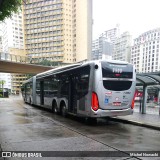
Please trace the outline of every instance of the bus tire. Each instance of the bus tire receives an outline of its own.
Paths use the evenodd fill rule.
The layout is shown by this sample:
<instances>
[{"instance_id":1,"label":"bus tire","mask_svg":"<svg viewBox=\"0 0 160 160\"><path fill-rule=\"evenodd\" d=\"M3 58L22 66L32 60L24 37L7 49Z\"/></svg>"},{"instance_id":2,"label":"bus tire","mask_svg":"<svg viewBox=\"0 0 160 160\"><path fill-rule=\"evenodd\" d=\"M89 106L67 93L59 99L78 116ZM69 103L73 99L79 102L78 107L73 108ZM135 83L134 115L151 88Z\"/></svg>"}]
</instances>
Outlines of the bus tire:
<instances>
[{"instance_id":1,"label":"bus tire","mask_svg":"<svg viewBox=\"0 0 160 160\"><path fill-rule=\"evenodd\" d=\"M67 115L67 111L65 103L62 103L61 110L61 115L64 117L68 116Z\"/></svg>"},{"instance_id":2,"label":"bus tire","mask_svg":"<svg viewBox=\"0 0 160 160\"><path fill-rule=\"evenodd\" d=\"M29 100L29 104L32 105L33 105L31 98Z\"/></svg>"},{"instance_id":3,"label":"bus tire","mask_svg":"<svg viewBox=\"0 0 160 160\"><path fill-rule=\"evenodd\" d=\"M52 112L58 114L58 109L56 101L54 101L52 105Z\"/></svg>"}]
</instances>

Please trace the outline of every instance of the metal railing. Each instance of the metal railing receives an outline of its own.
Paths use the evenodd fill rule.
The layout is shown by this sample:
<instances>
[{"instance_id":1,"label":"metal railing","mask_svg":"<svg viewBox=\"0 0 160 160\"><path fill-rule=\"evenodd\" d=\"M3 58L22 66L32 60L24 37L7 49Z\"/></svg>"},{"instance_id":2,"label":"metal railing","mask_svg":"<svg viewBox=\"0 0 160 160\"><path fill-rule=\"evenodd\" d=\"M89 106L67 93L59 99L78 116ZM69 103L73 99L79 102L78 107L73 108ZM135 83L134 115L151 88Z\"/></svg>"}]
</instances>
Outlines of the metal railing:
<instances>
[{"instance_id":1,"label":"metal railing","mask_svg":"<svg viewBox=\"0 0 160 160\"><path fill-rule=\"evenodd\" d=\"M29 62L33 59L32 58L25 56L15 55L7 53L5 53L1 52L0 55L0 60L2 60L14 62L27 63L31 63Z\"/></svg>"},{"instance_id":2,"label":"metal railing","mask_svg":"<svg viewBox=\"0 0 160 160\"><path fill-rule=\"evenodd\" d=\"M42 61L45 60L45 57L41 57L37 58L33 57L25 56L16 55L2 52L0 52L0 60L8 61L13 62L25 63L30 64L43 65L43 63L41 64ZM53 62L53 66L60 66L63 64L59 63Z\"/></svg>"}]
</instances>

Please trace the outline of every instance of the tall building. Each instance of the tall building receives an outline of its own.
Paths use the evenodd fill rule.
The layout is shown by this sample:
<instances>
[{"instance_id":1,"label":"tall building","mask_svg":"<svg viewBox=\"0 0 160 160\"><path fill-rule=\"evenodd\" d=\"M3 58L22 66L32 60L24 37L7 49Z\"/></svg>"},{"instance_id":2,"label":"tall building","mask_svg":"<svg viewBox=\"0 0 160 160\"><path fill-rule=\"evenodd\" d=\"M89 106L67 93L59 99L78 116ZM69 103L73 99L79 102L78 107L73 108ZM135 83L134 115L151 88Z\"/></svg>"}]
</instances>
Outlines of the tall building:
<instances>
[{"instance_id":1,"label":"tall building","mask_svg":"<svg viewBox=\"0 0 160 160\"><path fill-rule=\"evenodd\" d=\"M107 58L111 59L113 51L113 49L115 42L116 39L119 35L119 28L118 24L115 28L108 30L104 32L100 35L98 39L94 40L92 43L92 59L98 59Z\"/></svg>"},{"instance_id":2,"label":"tall building","mask_svg":"<svg viewBox=\"0 0 160 160\"><path fill-rule=\"evenodd\" d=\"M140 35L138 38L134 39L134 44L131 49L131 62L136 66L137 72L142 73L151 72L160 71L160 28L158 28L146 32Z\"/></svg>"},{"instance_id":3,"label":"tall building","mask_svg":"<svg viewBox=\"0 0 160 160\"><path fill-rule=\"evenodd\" d=\"M112 57L113 48L113 44L107 41L105 37L99 37L99 39L94 40L92 43L92 59L95 60L107 58L107 59L111 59Z\"/></svg>"},{"instance_id":4,"label":"tall building","mask_svg":"<svg viewBox=\"0 0 160 160\"><path fill-rule=\"evenodd\" d=\"M2 40L3 52L4 52L8 53L9 49L9 47L14 48L18 48L22 49L23 47L24 42L23 38L22 21L22 14L20 13L16 13L18 14L12 14L14 15L10 18L8 18L4 21L5 22L0 25L2 25L1 30L2 28Z\"/></svg>"},{"instance_id":5,"label":"tall building","mask_svg":"<svg viewBox=\"0 0 160 160\"><path fill-rule=\"evenodd\" d=\"M6 88L12 89L11 88L11 75L8 73L0 73L0 81L4 80L3 81L5 82L3 87ZM2 41L2 31L3 33L2 29L2 25L0 23L0 54L1 54L3 50ZM2 87L1 85L0 88Z\"/></svg>"},{"instance_id":6,"label":"tall building","mask_svg":"<svg viewBox=\"0 0 160 160\"><path fill-rule=\"evenodd\" d=\"M12 54L11 51L12 49L16 49L16 51L21 50L24 48L23 32L22 23L22 13L16 13L18 14L13 14L11 18L7 18L4 22L0 24L1 25L2 37L2 52L3 52L7 53ZM16 76L15 74L5 73L0 73L0 79L5 81L4 87L7 88L12 89L14 92L13 86L14 82L10 82L12 81L12 77ZM20 86L17 87L20 88ZM3 56L2 59L4 58ZM21 51L20 52L21 54Z\"/></svg>"},{"instance_id":7,"label":"tall building","mask_svg":"<svg viewBox=\"0 0 160 160\"><path fill-rule=\"evenodd\" d=\"M0 54L2 51L2 31L0 26Z\"/></svg>"},{"instance_id":8,"label":"tall building","mask_svg":"<svg viewBox=\"0 0 160 160\"><path fill-rule=\"evenodd\" d=\"M17 94L19 94L21 90L22 83L26 80L28 79L26 74L25 74L13 73L15 74L11 74L11 85L12 93ZM9 49L9 54L16 56L17 56L17 59L20 55L23 59L24 58L26 57L26 51L24 49L10 48ZM15 60L13 56L12 58L13 62Z\"/></svg>"},{"instance_id":9,"label":"tall building","mask_svg":"<svg viewBox=\"0 0 160 160\"><path fill-rule=\"evenodd\" d=\"M52 61L66 63L71 63L82 60L91 58L92 28L92 0L47 0L49 1L43 0L31 0L26 2L23 6L24 24L24 28L25 48L27 52L28 56L30 56L34 59L46 59Z\"/></svg>"},{"instance_id":10,"label":"tall building","mask_svg":"<svg viewBox=\"0 0 160 160\"><path fill-rule=\"evenodd\" d=\"M112 55L112 59L114 60L118 60L130 62L131 54L131 40L132 42L131 35L130 36L129 32L124 32L124 33L120 35L120 36L116 38L114 45L114 50Z\"/></svg>"},{"instance_id":11,"label":"tall building","mask_svg":"<svg viewBox=\"0 0 160 160\"><path fill-rule=\"evenodd\" d=\"M119 32L119 25L116 25L116 27L112 29L106 31L99 36L101 37L105 37L106 41L109 42L114 45L116 38L119 37L120 32L119 34L120 30Z\"/></svg>"},{"instance_id":12,"label":"tall building","mask_svg":"<svg viewBox=\"0 0 160 160\"><path fill-rule=\"evenodd\" d=\"M99 59L99 39L95 39L97 40L93 40L92 43L92 59L95 60Z\"/></svg>"}]
</instances>

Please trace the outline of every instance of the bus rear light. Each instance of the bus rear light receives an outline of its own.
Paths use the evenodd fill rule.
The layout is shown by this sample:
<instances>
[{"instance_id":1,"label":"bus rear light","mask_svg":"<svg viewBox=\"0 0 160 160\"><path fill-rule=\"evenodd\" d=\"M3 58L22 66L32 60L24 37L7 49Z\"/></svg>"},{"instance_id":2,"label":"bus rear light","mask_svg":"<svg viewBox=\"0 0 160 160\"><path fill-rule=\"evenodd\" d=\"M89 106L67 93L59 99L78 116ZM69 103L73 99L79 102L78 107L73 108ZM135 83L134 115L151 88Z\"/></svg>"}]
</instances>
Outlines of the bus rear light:
<instances>
[{"instance_id":1,"label":"bus rear light","mask_svg":"<svg viewBox=\"0 0 160 160\"><path fill-rule=\"evenodd\" d=\"M135 99L136 95L136 91L134 94L133 100L132 98L131 109L135 108L134 107Z\"/></svg>"},{"instance_id":2,"label":"bus rear light","mask_svg":"<svg viewBox=\"0 0 160 160\"><path fill-rule=\"evenodd\" d=\"M99 103L97 94L94 92L92 92L92 108L95 112L96 111L99 109Z\"/></svg>"},{"instance_id":3,"label":"bus rear light","mask_svg":"<svg viewBox=\"0 0 160 160\"><path fill-rule=\"evenodd\" d=\"M116 77L120 77L121 75L122 74L117 74L119 73L115 74Z\"/></svg>"}]
</instances>

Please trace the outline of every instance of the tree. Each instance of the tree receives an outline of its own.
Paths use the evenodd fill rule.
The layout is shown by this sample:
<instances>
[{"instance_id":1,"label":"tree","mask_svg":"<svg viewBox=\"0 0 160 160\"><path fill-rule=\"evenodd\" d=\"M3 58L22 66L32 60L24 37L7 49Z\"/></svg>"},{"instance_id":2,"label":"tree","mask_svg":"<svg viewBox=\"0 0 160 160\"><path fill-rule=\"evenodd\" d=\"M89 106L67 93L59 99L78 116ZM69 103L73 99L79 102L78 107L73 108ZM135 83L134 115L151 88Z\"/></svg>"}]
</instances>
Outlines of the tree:
<instances>
[{"instance_id":1,"label":"tree","mask_svg":"<svg viewBox=\"0 0 160 160\"><path fill-rule=\"evenodd\" d=\"M12 13L17 13L19 10L21 6L22 2L22 0L0 0L0 21L2 21L6 18L11 17Z\"/></svg>"},{"instance_id":2,"label":"tree","mask_svg":"<svg viewBox=\"0 0 160 160\"><path fill-rule=\"evenodd\" d=\"M41 65L47 66L51 66L52 64L52 62L48 60L45 59L40 62L38 63Z\"/></svg>"},{"instance_id":3,"label":"tree","mask_svg":"<svg viewBox=\"0 0 160 160\"><path fill-rule=\"evenodd\" d=\"M57 66L62 63L59 62L57 62L46 60L48 59L43 59L42 61L37 64L39 64L45 66Z\"/></svg>"}]
</instances>

